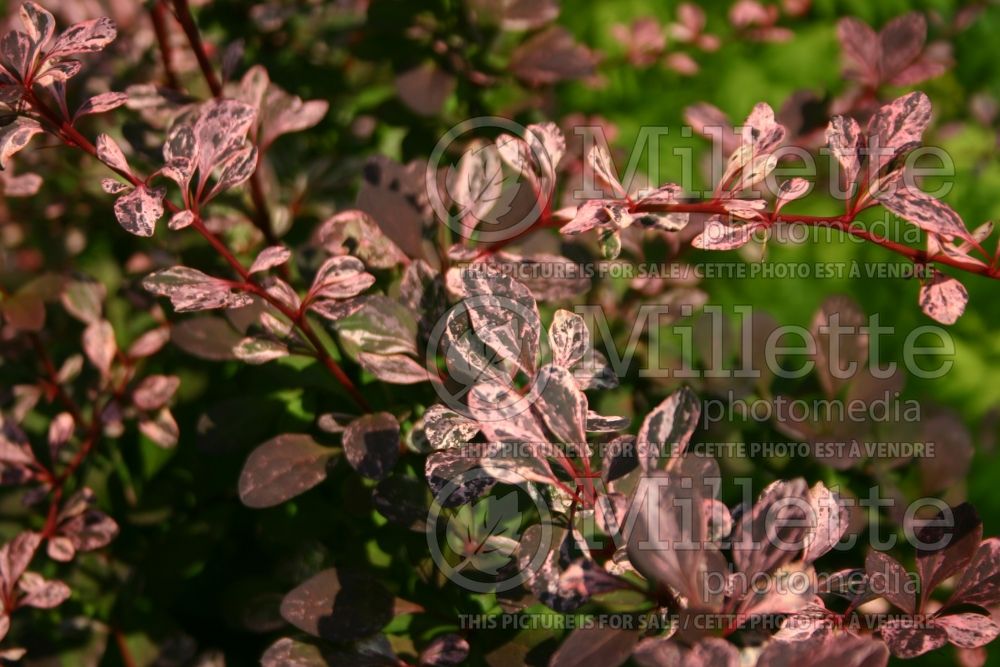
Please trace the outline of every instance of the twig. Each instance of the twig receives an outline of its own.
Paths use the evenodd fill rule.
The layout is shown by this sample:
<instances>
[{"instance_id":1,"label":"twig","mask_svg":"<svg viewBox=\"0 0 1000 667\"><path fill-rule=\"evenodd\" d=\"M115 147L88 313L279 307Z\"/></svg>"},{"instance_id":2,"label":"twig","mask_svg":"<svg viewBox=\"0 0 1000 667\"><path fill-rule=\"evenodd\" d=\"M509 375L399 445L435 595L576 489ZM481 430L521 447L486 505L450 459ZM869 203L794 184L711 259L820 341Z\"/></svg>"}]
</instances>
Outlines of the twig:
<instances>
[{"instance_id":1,"label":"twig","mask_svg":"<svg viewBox=\"0 0 1000 667\"><path fill-rule=\"evenodd\" d=\"M168 87L175 90L180 88L179 81L173 66L172 51L166 24L167 9L163 0L155 0L151 8L151 18L163 65L165 82Z\"/></svg>"},{"instance_id":2,"label":"twig","mask_svg":"<svg viewBox=\"0 0 1000 667\"><path fill-rule=\"evenodd\" d=\"M192 226L219 254L242 279L242 287L268 302L291 320L303 335L315 348L316 356L344 388L358 407L367 412L372 411L364 397L319 339L304 313L294 311L255 282L246 268L225 244L205 226L200 216L196 216ZM25 102L54 126L57 134L67 145L77 147L97 159L97 148L66 120L60 117L34 94L29 86L24 95ZM129 170L112 169L135 186L144 185L144 181ZM182 209L166 198L163 204L172 214Z\"/></svg>"},{"instance_id":3,"label":"twig","mask_svg":"<svg viewBox=\"0 0 1000 667\"><path fill-rule=\"evenodd\" d=\"M220 99L223 95L223 87L213 67L206 51L198 29L193 17L187 0L174 0L175 15L182 26L192 49L195 53L201 72L214 97ZM261 231L269 245L278 244L278 239L273 230L270 215L259 172L259 166L264 156L263 151L259 153L257 164L249 180L250 192L255 211L251 218L254 225Z\"/></svg>"}]
</instances>

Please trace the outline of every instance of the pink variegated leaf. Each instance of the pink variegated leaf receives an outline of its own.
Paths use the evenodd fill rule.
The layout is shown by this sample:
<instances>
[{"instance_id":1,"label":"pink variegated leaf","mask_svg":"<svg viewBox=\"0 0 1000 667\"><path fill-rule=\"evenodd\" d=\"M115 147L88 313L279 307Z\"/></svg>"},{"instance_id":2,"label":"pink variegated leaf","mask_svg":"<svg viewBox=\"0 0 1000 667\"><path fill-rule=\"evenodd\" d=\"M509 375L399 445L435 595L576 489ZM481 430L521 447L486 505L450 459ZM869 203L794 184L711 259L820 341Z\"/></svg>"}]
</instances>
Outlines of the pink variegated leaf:
<instances>
[{"instance_id":1,"label":"pink variegated leaf","mask_svg":"<svg viewBox=\"0 0 1000 667\"><path fill-rule=\"evenodd\" d=\"M627 203L617 200L602 200L598 199L585 202L578 208L572 220L560 228L561 233L569 235L581 233L596 228L624 229L631 226L635 219L629 211Z\"/></svg>"},{"instance_id":2,"label":"pink variegated leaf","mask_svg":"<svg viewBox=\"0 0 1000 667\"><path fill-rule=\"evenodd\" d=\"M471 145L463 154L456 169L449 168L448 179L448 191L459 210L459 215L468 216L477 221L483 220L487 214L492 213L494 217L504 211L494 211L503 193L504 176L500 156L495 144L483 143Z\"/></svg>"},{"instance_id":3,"label":"pink variegated leaf","mask_svg":"<svg viewBox=\"0 0 1000 667\"><path fill-rule=\"evenodd\" d=\"M616 416L606 416L588 409L585 426L585 430L590 433L611 432L616 432L627 428L631 421L628 417Z\"/></svg>"},{"instance_id":4,"label":"pink variegated leaf","mask_svg":"<svg viewBox=\"0 0 1000 667\"><path fill-rule=\"evenodd\" d=\"M72 436L75 428L75 423L71 414L67 412L61 412L50 423L48 431L48 441L50 448L54 451L67 443Z\"/></svg>"},{"instance_id":5,"label":"pink variegated leaf","mask_svg":"<svg viewBox=\"0 0 1000 667\"><path fill-rule=\"evenodd\" d=\"M889 211L926 231L950 240L954 238L967 239L971 238L960 216L949 206L943 202L930 196L922 191L900 184L876 195L876 199Z\"/></svg>"},{"instance_id":6,"label":"pink variegated leaf","mask_svg":"<svg viewBox=\"0 0 1000 667\"><path fill-rule=\"evenodd\" d=\"M87 115L103 113L113 110L123 105L127 102L128 98L127 94L120 92L107 92L95 96L89 99L79 108L74 116L74 121L79 118Z\"/></svg>"},{"instance_id":7,"label":"pink variegated leaf","mask_svg":"<svg viewBox=\"0 0 1000 667\"><path fill-rule=\"evenodd\" d=\"M43 609L50 609L60 605L71 596L71 590L63 581L46 580L39 575L30 572L24 574L19 581L19 587L25 594L19 601L19 605Z\"/></svg>"},{"instance_id":8,"label":"pink variegated leaf","mask_svg":"<svg viewBox=\"0 0 1000 667\"><path fill-rule=\"evenodd\" d=\"M726 224L720 216L714 216L705 223L704 230L691 241L693 247L706 250L730 250L739 248L749 243L758 226L752 223L734 224Z\"/></svg>"},{"instance_id":9,"label":"pink variegated leaf","mask_svg":"<svg viewBox=\"0 0 1000 667\"><path fill-rule=\"evenodd\" d=\"M552 353L552 363L565 368L570 368L582 359L590 346L590 335L583 318L578 314L565 310L560 309L554 313L552 322L548 330L549 345Z\"/></svg>"},{"instance_id":10,"label":"pink variegated leaf","mask_svg":"<svg viewBox=\"0 0 1000 667\"><path fill-rule=\"evenodd\" d=\"M869 159L880 170L899 153L911 148L919 143L931 117L931 104L929 98L923 93L918 91L898 98L889 104L881 107L870 120L867 128Z\"/></svg>"},{"instance_id":11,"label":"pink variegated leaf","mask_svg":"<svg viewBox=\"0 0 1000 667\"><path fill-rule=\"evenodd\" d=\"M160 187L151 189L140 183L133 191L118 198L114 206L115 215L120 225L127 231L137 236L150 237L154 234L156 223L162 216L164 211L163 199L166 193L165 188Z\"/></svg>"},{"instance_id":12,"label":"pink variegated leaf","mask_svg":"<svg viewBox=\"0 0 1000 667\"><path fill-rule=\"evenodd\" d=\"M936 617L934 623L945 630L950 643L961 648L971 649L986 645L995 639L1000 633L1000 627L988 615L973 613L959 613Z\"/></svg>"},{"instance_id":13,"label":"pink variegated leaf","mask_svg":"<svg viewBox=\"0 0 1000 667\"><path fill-rule=\"evenodd\" d=\"M966 288L956 279L941 273L936 272L931 279L921 286L919 297L920 306L924 313L933 319L943 324L954 324L958 319L963 314L969 298Z\"/></svg>"},{"instance_id":14,"label":"pink variegated leaf","mask_svg":"<svg viewBox=\"0 0 1000 667\"><path fill-rule=\"evenodd\" d=\"M86 328L83 334L83 348L87 357L91 362L104 376L108 375L117 350L117 346L113 329L110 323L105 320L100 320L92 323Z\"/></svg>"},{"instance_id":15,"label":"pink variegated leaf","mask_svg":"<svg viewBox=\"0 0 1000 667\"><path fill-rule=\"evenodd\" d=\"M75 76L82 70L82 63L75 60L64 60L66 61L51 62L41 69L36 76L35 83L41 86L52 86L55 84L60 84L65 85L66 81Z\"/></svg>"},{"instance_id":16,"label":"pink variegated leaf","mask_svg":"<svg viewBox=\"0 0 1000 667\"><path fill-rule=\"evenodd\" d=\"M189 267L178 266L152 273L143 280L143 286L146 290L158 295L168 297L178 312L192 311L219 308L238 308L249 304L252 300L250 295L240 292L234 292L226 281L214 278Z\"/></svg>"},{"instance_id":17,"label":"pink variegated leaf","mask_svg":"<svg viewBox=\"0 0 1000 667\"><path fill-rule=\"evenodd\" d=\"M683 455L698 423L701 409L699 399L689 387L683 387L668 397L646 416L639 430L636 441L640 454L640 463L645 471L663 467L669 457L679 457Z\"/></svg>"},{"instance_id":18,"label":"pink variegated leaf","mask_svg":"<svg viewBox=\"0 0 1000 667\"><path fill-rule=\"evenodd\" d=\"M88 552L102 548L108 545L119 534L119 525L110 517L99 510L89 509L82 513L72 518L60 525L60 530L70 538L78 551Z\"/></svg>"},{"instance_id":19,"label":"pink variegated leaf","mask_svg":"<svg viewBox=\"0 0 1000 667\"><path fill-rule=\"evenodd\" d=\"M72 541L68 537L56 535L49 539L46 550L47 555L54 560L60 562L68 562L72 561L76 554L76 549Z\"/></svg>"},{"instance_id":20,"label":"pink variegated leaf","mask_svg":"<svg viewBox=\"0 0 1000 667\"><path fill-rule=\"evenodd\" d=\"M777 166L778 160L778 156L774 154L758 154L745 165L740 174L740 178L736 185L731 188L731 191L738 192L752 188L756 185L765 180L774 170Z\"/></svg>"},{"instance_id":21,"label":"pink variegated leaf","mask_svg":"<svg viewBox=\"0 0 1000 667\"><path fill-rule=\"evenodd\" d=\"M289 352L288 348L285 344L275 340L257 337L247 337L240 341L233 349L235 356L240 360L250 364L259 365L280 358L288 356Z\"/></svg>"},{"instance_id":22,"label":"pink variegated leaf","mask_svg":"<svg viewBox=\"0 0 1000 667\"><path fill-rule=\"evenodd\" d=\"M221 173L217 182L206 199L210 199L222 192L237 186L249 179L256 169L258 158L257 146L250 145L233 154L223 165Z\"/></svg>"},{"instance_id":23,"label":"pink variegated leaf","mask_svg":"<svg viewBox=\"0 0 1000 667\"><path fill-rule=\"evenodd\" d=\"M554 0L513 0L503 4L502 11L497 12L501 27L508 31L522 31L535 30L543 27L554 21L559 13L559 4ZM493 18L493 13L489 16ZM497 6L498 10L502 8Z\"/></svg>"},{"instance_id":24,"label":"pink variegated leaf","mask_svg":"<svg viewBox=\"0 0 1000 667\"><path fill-rule=\"evenodd\" d=\"M348 256L339 256L328 259L318 270L309 293L311 299L346 299L356 296L373 285L375 281L375 277L366 272L363 263L356 258Z\"/></svg>"},{"instance_id":25,"label":"pink variegated leaf","mask_svg":"<svg viewBox=\"0 0 1000 667\"><path fill-rule=\"evenodd\" d=\"M22 532L17 535L0 549L0 584L7 590L11 590L27 568L41 543L42 537L40 533L32 532Z\"/></svg>"},{"instance_id":26,"label":"pink variegated leaf","mask_svg":"<svg viewBox=\"0 0 1000 667\"><path fill-rule=\"evenodd\" d=\"M838 494L830 490L822 482L818 482L809 490L808 499L815 525L809 536L803 556L803 560L807 563L811 563L834 548L848 528L849 516L848 511L842 508Z\"/></svg>"},{"instance_id":27,"label":"pink variegated leaf","mask_svg":"<svg viewBox=\"0 0 1000 667\"><path fill-rule=\"evenodd\" d=\"M530 411L528 403L519 399L511 389L493 381L486 381L475 385L469 393L469 406L472 417L479 423L480 429L491 442L529 442L538 443L547 441L538 418Z\"/></svg>"},{"instance_id":28,"label":"pink variegated leaf","mask_svg":"<svg viewBox=\"0 0 1000 667\"><path fill-rule=\"evenodd\" d=\"M314 100L304 101L299 97L290 95L281 90L272 90L268 95L266 102L261 110L261 133L260 144L265 151L278 137L289 133L298 132L312 127L319 123L326 115L329 109L329 103L324 100Z\"/></svg>"},{"instance_id":29,"label":"pink variegated leaf","mask_svg":"<svg viewBox=\"0 0 1000 667\"><path fill-rule=\"evenodd\" d=\"M834 116L831 120L826 131L826 140L831 152L835 156L842 168L848 192L857 179L860 168L861 155L860 148L860 126L855 119L845 116Z\"/></svg>"},{"instance_id":30,"label":"pink variegated leaf","mask_svg":"<svg viewBox=\"0 0 1000 667\"><path fill-rule=\"evenodd\" d=\"M923 623L913 618L893 618L880 626L880 634L894 656L906 659L914 658L941 647L948 643L948 634L944 628L933 624Z\"/></svg>"},{"instance_id":31,"label":"pink variegated leaf","mask_svg":"<svg viewBox=\"0 0 1000 667\"><path fill-rule=\"evenodd\" d=\"M185 228L194 223L195 215L191 210L183 210L173 214L168 222L168 229L175 231Z\"/></svg>"},{"instance_id":32,"label":"pink variegated leaf","mask_svg":"<svg viewBox=\"0 0 1000 667\"><path fill-rule=\"evenodd\" d=\"M108 166L117 171L122 172L130 172L126 156L115 140L108 135L103 133L98 136L96 141L97 157Z\"/></svg>"},{"instance_id":33,"label":"pink variegated leaf","mask_svg":"<svg viewBox=\"0 0 1000 667\"><path fill-rule=\"evenodd\" d=\"M128 191L131 187L131 185L122 182L111 178L104 178L101 182L102 189L105 193L115 195Z\"/></svg>"},{"instance_id":34,"label":"pink variegated leaf","mask_svg":"<svg viewBox=\"0 0 1000 667\"><path fill-rule=\"evenodd\" d=\"M358 298L343 300L323 299L310 302L308 309L329 320L336 322L357 313L364 308L365 304L364 296Z\"/></svg>"},{"instance_id":35,"label":"pink variegated leaf","mask_svg":"<svg viewBox=\"0 0 1000 667\"><path fill-rule=\"evenodd\" d=\"M9 31L0 38L0 63L22 81L26 78L34 56L35 48L30 38L26 33L18 31Z\"/></svg>"},{"instance_id":36,"label":"pink variegated leaf","mask_svg":"<svg viewBox=\"0 0 1000 667\"><path fill-rule=\"evenodd\" d=\"M42 177L34 173L26 173L18 175L8 174L0 174L0 183L3 195L9 198L20 197L31 197L38 193L43 183Z\"/></svg>"},{"instance_id":37,"label":"pink variegated leaf","mask_svg":"<svg viewBox=\"0 0 1000 667\"><path fill-rule=\"evenodd\" d=\"M189 122L179 122L172 125L163 148L164 161L168 165L174 165L170 170L164 169L165 174L182 183L189 180L198 162L200 150L199 138L194 126Z\"/></svg>"},{"instance_id":38,"label":"pink variegated leaf","mask_svg":"<svg viewBox=\"0 0 1000 667\"><path fill-rule=\"evenodd\" d=\"M629 562L645 577L660 584L668 585L686 598L689 607L695 609L718 609L721 605L723 596L710 588L708 583L729 570L725 559L704 532L708 523L703 519L705 482L699 475L682 477L656 470L642 482L646 487L644 493L658 494L648 501L641 502L634 528L627 537Z\"/></svg>"},{"instance_id":39,"label":"pink variegated leaf","mask_svg":"<svg viewBox=\"0 0 1000 667\"><path fill-rule=\"evenodd\" d=\"M785 181L780 185L775 204L775 208L774 212L777 213L785 204L803 197L808 193L811 184L805 179L797 177L789 180Z\"/></svg>"},{"instance_id":40,"label":"pink variegated leaf","mask_svg":"<svg viewBox=\"0 0 1000 667\"><path fill-rule=\"evenodd\" d=\"M180 384L180 378L176 376L160 375L150 375L143 379L134 390L132 397L133 403L138 409L149 411L156 410L164 406L176 392Z\"/></svg>"},{"instance_id":41,"label":"pink variegated leaf","mask_svg":"<svg viewBox=\"0 0 1000 667\"><path fill-rule=\"evenodd\" d=\"M610 187L615 198L622 199L626 197L627 193L620 181L615 170L612 158L607 148L601 145L596 145L592 147L587 156L587 161L589 165L594 171L595 175L604 183Z\"/></svg>"},{"instance_id":42,"label":"pink variegated leaf","mask_svg":"<svg viewBox=\"0 0 1000 667\"><path fill-rule=\"evenodd\" d=\"M468 443L479 431L479 425L466 417L455 412L440 404L435 404L426 411L423 417L423 427L428 442L431 448L438 450L457 448L462 445Z\"/></svg>"},{"instance_id":43,"label":"pink variegated leaf","mask_svg":"<svg viewBox=\"0 0 1000 667\"><path fill-rule=\"evenodd\" d=\"M286 263L291 258L291 253L289 249L283 246L270 246L259 253L249 270L250 274L266 271Z\"/></svg>"},{"instance_id":44,"label":"pink variegated leaf","mask_svg":"<svg viewBox=\"0 0 1000 667\"><path fill-rule=\"evenodd\" d=\"M383 382L405 385L430 381L431 377L427 369L408 356L403 354L384 355L364 352L360 352L357 357L357 361L362 367Z\"/></svg>"},{"instance_id":45,"label":"pink variegated leaf","mask_svg":"<svg viewBox=\"0 0 1000 667\"><path fill-rule=\"evenodd\" d=\"M406 256L394 242L380 229L379 224L370 216L361 210L348 210L339 213L325 221L316 231L315 238L332 255L351 254L357 257L368 267L379 269L390 268L406 261Z\"/></svg>"},{"instance_id":46,"label":"pink variegated leaf","mask_svg":"<svg viewBox=\"0 0 1000 667\"><path fill-rule=\"evenodd\" d=\"M551 188L554 183L556 170L565 153L566 143L563 133L555 123L548 122L529 125L526 139L535 162L539 167L543 182L547 182Z\"/></svg>"},{"instance_id":47,"label":"pink variegated leaf","mask_svg":"<svg viewBox=\"0 0 1000 667\"><path fill-rule=\"evenodd\" d=\"M583 446L586 440L586 428L588 409L588 403L585 394L577 387L571 372L564 367L552 364L541 367L538 372L531 390L537 398L533 406L550 433L554 435L559 442L574 446Z\"/></svg>"},{"instance_id":48,"label":"pink variegated leaf","mask_svg":"<svg viewBox=\"0 0 1000 667\"><path fill-rule=\"evenodd\" d=\"M768 155L778 148L784 139L786 132L785 128L776 122L773 109L765 103L757 103L747 118L742 128L742 144L752 146L755 157Z\"/></svg>"},{"instance_id":49,"label":"pink variegated leaf","mask_svg":"<svg viewBox=\"0 0 1000 667\"><path fill-rule=\"evenodd\" d=\"M799 552L790 545L801 545L806 535L805 525L808 520L808 489L803 479L775 482L765 488L752 508L744 513L741 520L735 526L733 536L733 561L745 575L772 572L796 559Z\"/></svg>"},{"instance_id":50,"label":"pink variegated leaf","mask_svg":"<svg viewBox=\"0 0 1000 667\"><path fill-rule=\"evenodd\" d=\"M232 99L223 99L209 101L202 107L194 127L197 149L197 165L203 182L213 170L227 161L233 154L242 149L247 133L256 121L256 110L252 107Z\"/></svg>"},{"instance_id":51,"label":"pink variegated leaf","mask_svg":"<svg viewBox=\"0 0 1000 667\"><path fill-rule=\"evenodd\" d=\"M504 133L498 136L495 141L497 152L503 162L509 166L517 175L522 176L529 181L532 185L537 187L539 179L530 147L526 141L520 137Z\"/></svg>"},{"instance_id":52,"label":"pink variegated leaf","mask_svg":"<svg viewBox=\"0 0 1000 667\"><path fill-rule=\"evenodd\" d=\"M100 18L86 21L73 25L60 34L53 47L47 55L51 58L61 58L71 55L97 52L102 50L116 38L117 30L113 21L105 16Z\"/></svg>"},{"instance_id":53,"label":"pink variegated leaf","mask_svg":"<svg viewBox=\"0 0 1000 667\"><path fill-rule=\"evenodd\" d=\"M965 569L947 606L962 604L974 604L986 609L995 607L1000 604L1000 538L993 537L986 540L980 544L971 561Z\"/></svg>"},{"instance_id":54,"label":"pink variegated leaf","mask_svg":"<svg viewBox=\"0 0 1000 667\"><path fill-rule=\"evenodd\" d=\"M645 204L650 204L654 203L661 204L667 204L676 203L683 193L683 189L680 185L673 183L665 183L657 188L642 192L641 197L637 203L640 207Z\"/></svg>"},{"instance_id":55,"label":"pink variegated leaf","mask_svg":"<svg viewBox=\"0 0 1000 667\"><path fill-rule=\"evenodd\" d=\"M160 350L170 340L170 331L169 327L161 326L144 333L135 340L129 348L127 352L127 356L132 359L136 359L145 358L151 356Z\"/></svg>"},{"instance_id":56,"label":"pink variegated leaf","mask_svg":"<svg viewBox=\"0 0 1000 667\"><path fill-rule=\"evenodd\" d=\"M872 551L866 556L865 570L872 593L884 598L897 607L908 614L913 614L916 609L916 595L912 579L900 563L886 553Z\"/></svg>"},{"instance_id":57,"label":"pink variegated leaf","mask_svg":"<svg viewBox=\"0 0 1000 667\"><path fill-rule=\"evenodd\" d=\"M19 116L14 122L0 129L0 169L6 169L10 158L25 147L35 135L43 132L41 125L35 120L21 116Z\"/></svg>"},{"instance_id":58,"label":"pink variegated leaf","mask_svg":"<svg viewBox=\"0 0 1000 667\"><path fill-rule=\"evenodd\" d=\"M167 449L175 447L179 437L179 428L172 414L168 408L164 407L159 410L156 415L141 419L138 424L140 432L158 446Z\"/></svg>"},{"instance_id":59,"label":"pink variegated leaf","mask_svg":"<svg viewBox=\"0 0 1000 667\"><path fill-rule=\"evenodd\" d=\"M56 24L54 16L48 11L34 2L24 2L19 9L20 18L28 36L36 47L43 47L53 36Z\"/></svg>"}]
</instances>

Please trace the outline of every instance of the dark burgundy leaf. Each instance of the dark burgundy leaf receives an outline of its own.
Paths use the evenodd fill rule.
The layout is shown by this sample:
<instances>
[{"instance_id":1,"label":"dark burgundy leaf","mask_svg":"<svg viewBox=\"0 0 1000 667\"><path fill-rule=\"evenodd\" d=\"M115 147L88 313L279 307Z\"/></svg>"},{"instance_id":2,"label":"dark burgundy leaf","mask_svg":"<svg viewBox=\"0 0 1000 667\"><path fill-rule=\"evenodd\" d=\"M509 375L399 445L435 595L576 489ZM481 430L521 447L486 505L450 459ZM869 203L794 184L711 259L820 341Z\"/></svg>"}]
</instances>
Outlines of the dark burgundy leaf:
<instances>
[{"instance_id":1,"label":"dark burgundy leaf","mask_svg":"<svg viewBox=\"0 0 1000 667\"><path fill-rule=\"evenodd\" d=\"M258 508L270 507L286 501L314 487L325 479L329 462L335 455L335 450L321 446L310 436L303 434L285 434L276 437L257 447L247 460L240 475L239 492L242 502L249 507Z\"/></svg>"},{"instance_id":2,"label":"dark burgundy leaf","mask_svg":"<svg viewBox=\"0 0 1000 667\"><path fill-rule=\"evenodd\" d=\"M349 463L361 474L372 479L382 479L387 475L398 459L400 443L400 427L395 417L388 413L381 412L357 418L348 425L343 434L343 444L345 455Z\"/></svg>"},{"instance_id":3,"label":"dark burgundy leaf","mask_svg":"<svg viewBox=\"0 0 1000 667\"><path fill-rule=\"evenodd\" d=\"M602 626L578 628L565 640L550 660L549 667L576 667L586 664L600 665L604 667L617 667L626 662L640 636L638 632Z\"/></svg>"},{"instance_id":4,"label":"dark burgundy leaf","mask_svg":"<svg viewBox=\"0 0 1000 667\"><path fill-rule=\"evenodd\" d=\"M377 632L392 618L393 596L371 577L358 573L338 570L331 568L318 573L287 594L281 604L281 616L303 631L330 641L339 642L357 640Z\"/></svg>"}]
</instances>

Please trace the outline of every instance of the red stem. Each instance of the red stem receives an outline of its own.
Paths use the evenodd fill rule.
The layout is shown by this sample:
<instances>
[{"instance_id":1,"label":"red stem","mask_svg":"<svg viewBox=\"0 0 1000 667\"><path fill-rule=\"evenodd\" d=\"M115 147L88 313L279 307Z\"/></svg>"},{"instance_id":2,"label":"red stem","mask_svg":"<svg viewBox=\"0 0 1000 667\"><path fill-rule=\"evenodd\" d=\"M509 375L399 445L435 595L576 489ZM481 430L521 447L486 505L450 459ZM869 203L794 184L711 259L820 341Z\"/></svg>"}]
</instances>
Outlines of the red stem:
<instances>
[{"instance_id":1,"label":"red stem","mask_svg":"<svg viewBox=\"0 0 1000 667\"><path fill-rule=\"evenodd\" d=\"M173 0L175 16L180 24L194 52L200 68L213 96L217 98L222 96L223 92L222 84L215 73L196 24L190 11L188 0Z\"/></svg>"},{"instance_id":2,"label":"red stem","mask_svg":"<svg viewBox=\"0 0 1000 667\"><path fill-rule=\"evenodd\" d=\"M926 250L916 248L881 237L853 224L859 209L839 216L818 216L799 214L787 214L764 210L759 212L768 226L778 222L829 227L868 241L909 259L918 264L938 263L969 273L1000 280L1000 270L989 265L972 264L946 255L929 255ZM660 203L634 206L630 209L630 213L662 213L671 212L729 216L729 211L717 199L705 202L666 204ZM533 225L511 237L486 246L473 261L481 261L509 245L540 229L559 225L551 217L543 216Z\"/></svg>"},{"instance_id":3,"label":"red stem","mask_svg":"<svg viewBox=\"0 0 1000 667\"><path fill-rule=\"evenodd\" d=\"M202 74L214 97L220 99L223 95L223 87L217 76L206 51L198 29L193 17L187 0L174 0L175 13L184 30L190 45L195 54ZM269 245L275 245L279 241L272 228L270 215L259 172L259 167L264 155L264 147L260 147L257 164L249 180L250 192L255 211L251 218L255 226L261 231Z\"/></svg>"},{"instance_id":4,"label":"red stem","mask_svg":"<svg viewBox=\"0 0 1000 667\"><path fill-rule=\"evenodd\" d=\"M291 320L315 349L317 357L344 388L358 407L368 413L372 409L361 393L339 365L334 360L313 329L305 313L288 308L281 300L273 296L254 281L245 267L226 245L205 226L200 216L196 216L192 227L206 240L243 280L242 288L255 294L269 303ZM67 121L61 118L38 98L29 87L24 94L24 100L43 117L55 126L56 132L68 145L77 147L96 158L97 154L96 147ZM143 185L144 181L131 172L115 169L113 170L135 186ZM172 214L182 210L169 200L164 200L165 206Z\"/></svg>"}]
</instances>

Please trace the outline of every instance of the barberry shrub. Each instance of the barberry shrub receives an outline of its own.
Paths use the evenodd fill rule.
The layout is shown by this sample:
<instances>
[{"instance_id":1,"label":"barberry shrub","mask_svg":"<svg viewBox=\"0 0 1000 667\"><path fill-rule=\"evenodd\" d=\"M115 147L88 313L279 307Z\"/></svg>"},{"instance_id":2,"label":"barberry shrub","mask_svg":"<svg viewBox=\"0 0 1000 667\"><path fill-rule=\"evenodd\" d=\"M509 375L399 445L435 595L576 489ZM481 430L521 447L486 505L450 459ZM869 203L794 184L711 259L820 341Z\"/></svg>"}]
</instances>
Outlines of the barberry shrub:
<instances>
[{"instance_id":1,"label":"barberry shrub","mask_svg":"<svg viewBox=\"0 0 1000 667\"><path fill-rule=\"evenodd\" d=\"M872 26L856 17L831 18L808 2L739 0L717 17L688 2L670 14L601 25L610 53L586 45L563 23L558 2L427 2L197 3L197 21L187 0L80 4L17 2L0 42L2 228L0 462L6 513L0 559L0 661L7 663L314 666L347 664L876 665L933 653L980 665L1000 629L1000 545L969 500L974 456L988 462L990 421L975 441L939 378L909 363L886 369L879 325L838 281L774 277L736 326L718 307L740 278L712 276L711 265L762 268L802 246L793 235L805 230L809 252L839 254L847 241L860 243L862 264L897 268L881 283L894 313L951 343L951 372L969 373L985 413L992 354L956 347L943 325L962 327L992 284L1000 268L988 207L968 206L969 226L946 191L927 192L920 157L948 136L991 137L974 166L987 187L995 175L995 101L981 93L963 114L941 80L962 63L953 50L985 20L974 6L943 15L903 14ZM827 90L794 92L776 112L766 101L746 104L738 126L711 102L669 103L719 159L667 179L621 169L614 125L585 102L632 76L693 88L726 58L785 53L801 31L840 45L844 67ZM819 169L786 177L786 167L805 155ZM896 222L897 237L869 223L876 214ZM657 336L669 326L684 332L678 346ZM988 340L988 321L978 317L968 328ZM789 324L809 345L784 345ZM885 502L858 503L873 488ZM635 372L614 342L626 341Z\"/></svg>"}]
</instances>

